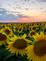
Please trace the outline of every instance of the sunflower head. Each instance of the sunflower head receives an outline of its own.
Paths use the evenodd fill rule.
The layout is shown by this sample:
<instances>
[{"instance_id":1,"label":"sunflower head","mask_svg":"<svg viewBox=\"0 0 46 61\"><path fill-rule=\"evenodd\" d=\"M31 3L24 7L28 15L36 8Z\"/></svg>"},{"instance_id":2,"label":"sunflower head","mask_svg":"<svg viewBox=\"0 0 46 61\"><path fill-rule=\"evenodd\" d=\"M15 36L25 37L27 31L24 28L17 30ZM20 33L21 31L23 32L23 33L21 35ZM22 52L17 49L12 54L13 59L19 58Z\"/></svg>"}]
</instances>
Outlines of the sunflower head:
<instances>
[{"instance_id":1,"label":"sunflower head","mask_svg":"<svg viewBox=\"0 0 46 61\"><path fill-rule=\"evenodd\" d=\"M42 40L35 42L34 47L34 53L38 56L44 56L42 55L46 54L46 41L45 40Z\"/></svg>"},{"instance_id":2,"label":"sunflower head","mask_svg":"<svg viewBox=\"0 0 46 61\"><path fill-rule=\"evenodd\" d=\"M31 61L32 58L32 61L45 61L46 59L46 34L45 36L43 32L41 32L41 33L34 36L35 41L34 44L30 45L26 48L26 53L28 57L26 58L30 60L28 61Z\"/></svg>"},{"instance_id":3,"label":"sunflower head","mask_svg":"<svg viewBox=\"0 0 46 61\"><path fill-rule=\"evenodd\" d=\"M23 39L17 39L13 44L14 47L18 49L23 49L27 47L27 42Z\"/></svg>"},{"instance_id":4,"label":"sunflower head","mask_svg":"<svg viewBox=\"0 0 46 61\"><path fill-rule=\"evenodd\" d=\"M10 28L5 28L4 31L7 35L12 35L13 32L12 31Z\"/></svg>"},{"instance_id":5,"label":"sunflower head","mask_svg":"<svg viewBox=\"0 0 46 61\"><path fill-rule=\"evenodd\" d=\"M7 36L5 34L1 33L0 34L0 45L5 44L7 39Z\"/></svg>"},{"instance_id":6,"label":"sunflower head","mask_svg":"<svg viewBox=\"0 0 46 61\"><path fill-rule=\"evenodd\" d=\"M36 33L37 32L33 31L29 34L32 36L36 34Z\"/></svg>"},{"instance_id":7,"label":"sunflower head","mask_svg":"<svg viewBox=\"0 0 46 61\"><path fill-rule=\"evenodd\" d=\"M27 39L24 38L26 38L26 34L22 35L24 36L18 37L15 35L14 36L12 40L13 40L13 47L17 48L18 49L22 49L26 47L28 42L29 44L30 42L29 40L29 43ZM10 44L10 43L9 42L9 44Z\"/></svg>"},{"instance_id":8,"label":"sunflower head","mask_svg":"<svg viewBox=\"0 0 46 61\"><path fill-rule=\"evenodd\" d=\"M10 34L10 30L9 29L5 29L5 32L8 36Z\"/></svg>"},{"instance_id":9,"label":"sunflower head","mask_svg":"<svg viewBox=\"0 0 46 61\"><path fill-rule=\"evenodd\" d=\"M46 35L43 35L45 34L41 32L39 35L35 36L35 40L36 40L34 44L34 52L37 54L35 55L41 56L45 54L46 54Z\"/></svg>"},{"instance_id":10,"label":"sunflower head","mask_svg":"<svg viewBox=\"0 0 46 61\"><path fill-rule=\"evenodd\" d=\"M44 30L44 34L46 34L46 27Z\"/></svg>"},{"instance_id":11,"label":"sunflower head","mask_svg":"<svg viewBox=\"0 0 46 61\"><path fill-rule=\"evenodd\" d=\"M12 36L13 38L13 33L11 29L9 27L5 26L6 27L2 29L1 32L5 33L5 35L11 38Z\"/></svg>"},{"instance_id":12,"label":"sunflower head","mask_svg":"<svg viewBox=\"0 0 46 61\"><path fill-rule=\"evenodd\" d=\"M32 43L26 39L25 40L25 35L22 36L24 37L20 37L14 36L15 37L11 40L15 40L11 42L10 42L8 46L9 51L11 51L11 53L16 53L17 56L18 54L18 53L22 55L22 56L26 54L25 50L29 44L30 43Z\"/></svg>"},{"instance_id":13,"label":"sunflower head","mask_svg":"<svg viewBox=\"0 0 46 61\"><path fill-rule=\"evenodd\" d=\"M3 41L7 39L6 35L5 35L1 33L0 34L0 41Z\"/></svg>"}]
</instances>

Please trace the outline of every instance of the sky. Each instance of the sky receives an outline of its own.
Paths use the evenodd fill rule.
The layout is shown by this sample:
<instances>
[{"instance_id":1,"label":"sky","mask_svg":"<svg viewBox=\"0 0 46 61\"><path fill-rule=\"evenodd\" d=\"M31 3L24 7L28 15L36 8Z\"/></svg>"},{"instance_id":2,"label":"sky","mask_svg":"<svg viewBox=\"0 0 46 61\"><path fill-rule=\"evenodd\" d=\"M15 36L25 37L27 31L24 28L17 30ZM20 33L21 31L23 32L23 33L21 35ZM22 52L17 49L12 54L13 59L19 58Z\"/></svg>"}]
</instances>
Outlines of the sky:
<instances>
[{"instance_id":1,"label":"sky","mask_svg":"<svg viewBox=\"0 0 46 61\"><path fill-rule=\"evenodd\" d=\"M11 20L18 21L18 18L22 21L21 19L26 18L31 18L29 19L34 18L31 20L36 21L34 20L40 21L38 20L45 21L46 21L46 0L0 0L0 21L1 21Z\"/></svg>"}]
</instances>

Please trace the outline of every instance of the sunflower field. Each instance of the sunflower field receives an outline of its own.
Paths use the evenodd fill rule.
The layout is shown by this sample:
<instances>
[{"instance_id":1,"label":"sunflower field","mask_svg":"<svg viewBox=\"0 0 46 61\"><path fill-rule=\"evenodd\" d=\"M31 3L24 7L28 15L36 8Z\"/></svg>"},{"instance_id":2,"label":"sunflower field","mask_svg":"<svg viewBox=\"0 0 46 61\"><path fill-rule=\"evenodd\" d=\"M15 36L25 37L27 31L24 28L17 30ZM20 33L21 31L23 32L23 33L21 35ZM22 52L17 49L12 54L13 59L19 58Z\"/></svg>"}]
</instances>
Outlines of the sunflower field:
<instances>
[{"instance_id":1,"label":"sunflower field","mask_svg":"<svg viewBox=\"0 0 46 61\"><path fill-rule=\"evenodd\" d=\"M46 23L41 22L39 23L0 23L0 61L46 61Z\"/></svg>"}]
</instances>

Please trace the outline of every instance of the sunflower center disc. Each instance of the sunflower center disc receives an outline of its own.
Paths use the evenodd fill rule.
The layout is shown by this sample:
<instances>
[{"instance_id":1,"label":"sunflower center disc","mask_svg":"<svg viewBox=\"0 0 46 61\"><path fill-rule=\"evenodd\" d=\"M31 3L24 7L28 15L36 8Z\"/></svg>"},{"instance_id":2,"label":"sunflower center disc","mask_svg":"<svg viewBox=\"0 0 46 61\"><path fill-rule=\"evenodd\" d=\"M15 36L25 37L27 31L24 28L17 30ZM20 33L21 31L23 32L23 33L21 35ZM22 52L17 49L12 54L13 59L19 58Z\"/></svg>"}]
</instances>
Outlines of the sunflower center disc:
<instances>
[{"instance_id":1,"label":"sunflower center disc","mask_svg":"<svg viewBox=\"0 0 46 61\"><path fill-rule=\"evenodd\" d=\"M46 54L46 41L42 40L37 42L36 42L34 46L34 53L38 56L42 56Z\"/></svg>"},{"instance_id":2,"label":"sunflower center disc","mask_svg":"<svg viewBox=\"0 0 46 61\"><path fill-rule=\"evenodd\" d=\"M7 38L4 34L0 33L0 40L2 41L7 39Z\"/></svg>"},{"instance_id":3,"label":"sunflower center disc","mask_svg":"<svg viewBox=\"0 0 46 61\"><path fill-rule=\"evenodd\" d=\"M10 34L10 30L6 29L5 31L7 35Z\"/></svg>"},{"instance_id":4,"label":"sunflower center disc","mask_svg":"<svg viewBox=\"0 0 46 61\"><path fill-rule=\"evenodd\" d=\"M35 32L31 32L31 36L35 35Z\"/></svg>"},{"instance_id":5,"label":"sunflower center disc","mask_svg":"<svg viewBox=\"0 0 46 61\"><path fill-rule=\"evenodd\" d=\"M23 39L17 39L15 43L14 42L14 47L18 48L19 49L23 49L27 47L27 42Z\"/></svg>"}]
</instances>

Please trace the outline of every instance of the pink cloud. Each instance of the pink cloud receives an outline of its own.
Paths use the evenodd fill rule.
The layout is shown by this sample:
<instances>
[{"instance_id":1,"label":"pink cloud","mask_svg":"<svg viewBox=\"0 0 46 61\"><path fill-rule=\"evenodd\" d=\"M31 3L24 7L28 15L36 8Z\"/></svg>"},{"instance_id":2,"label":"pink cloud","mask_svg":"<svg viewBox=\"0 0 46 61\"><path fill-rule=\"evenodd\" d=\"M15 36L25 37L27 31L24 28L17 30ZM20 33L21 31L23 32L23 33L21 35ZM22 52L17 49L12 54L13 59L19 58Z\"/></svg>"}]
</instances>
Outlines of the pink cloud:
<instances>
[{"instance_id":1,"label":"pink cloud","mask_svg":"<svg viewBox=\"0 0 46 61\"><path fill-rule=\"evenodd\" d=\"M46 17L42 16L36 17L38 16L34 17L33 16L31 17L26 17L17 19L18 22L23 22L21 23L26 22L28 23L33 22L46 22Z\"/></svg>"},{"instance_id":2,"label":"pink cloud","mask_svg":"<svg viewBox=\"0 0 46 61\"><path fill-rule=\"evenodd\" d=\"M8 22L8 23L12 22L11 23L15 22L13 23L26 23L37 22L46 22L46 17L45 16L41 16L37 17L39 16L33 17L34 16L30 17L25 17L19 18L16 20L0 20L0 22L4 23Z\"/></svg>"}]
</instances>

